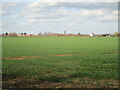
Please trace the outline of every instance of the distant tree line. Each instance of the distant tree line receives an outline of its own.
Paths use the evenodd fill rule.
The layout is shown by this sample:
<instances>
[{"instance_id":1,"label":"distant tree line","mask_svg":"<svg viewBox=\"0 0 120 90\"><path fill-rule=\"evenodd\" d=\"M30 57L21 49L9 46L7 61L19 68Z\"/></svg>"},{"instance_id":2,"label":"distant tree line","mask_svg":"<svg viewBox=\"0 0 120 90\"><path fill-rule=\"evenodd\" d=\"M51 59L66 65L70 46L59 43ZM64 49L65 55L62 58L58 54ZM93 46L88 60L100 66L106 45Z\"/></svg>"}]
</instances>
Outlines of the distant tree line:
<instances>
[{"instance_id":1,"label":"distant tree line","mask_svg":"<svg viewBox=\"0 0 120 90\"><path fill-rule=\"evenodd\" d=\"M115 32L114 35L115 37L119 37L120 35L120 33L119 32Z\"/></svg>"},{"instance_id":2,"label":"distant tree line","mask_svg":"<svg viewBox=\"0 0 120 90\"><path fill-rule=\"evenodd\" d=\"M105 36L112 37L120 37L120 33L118 32L113 33L115 34L96 34L96 36L101 37L107 37Z\"/></svg>"}]
</instances>

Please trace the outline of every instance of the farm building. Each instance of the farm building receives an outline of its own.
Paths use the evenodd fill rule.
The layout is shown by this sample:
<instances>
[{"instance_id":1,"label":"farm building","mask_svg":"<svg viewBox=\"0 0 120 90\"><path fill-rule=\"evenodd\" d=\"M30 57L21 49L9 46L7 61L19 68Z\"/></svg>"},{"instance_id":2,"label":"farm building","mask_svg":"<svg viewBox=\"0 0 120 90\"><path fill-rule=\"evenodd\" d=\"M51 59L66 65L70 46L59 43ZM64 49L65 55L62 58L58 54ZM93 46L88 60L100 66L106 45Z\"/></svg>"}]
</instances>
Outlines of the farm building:
<instances>
[{"instance_id":1,"label":"farm building","mask_svg":"<svg viewBox=\"0 0 120 90\"><path fill-rule=\"evenodd\" d=\"M94 33L91 33L90 36L95 36Z\"/></svg>"},{"instance_id":2,"label":"farm building","mask_svg":"<svg viewBox=\"0 0 120 90\"><path fill-rule=\"evenodd\" d=\"M109 34L103 34L103 37L113 37L115 35Z\"/></svg>"}]
</instances>

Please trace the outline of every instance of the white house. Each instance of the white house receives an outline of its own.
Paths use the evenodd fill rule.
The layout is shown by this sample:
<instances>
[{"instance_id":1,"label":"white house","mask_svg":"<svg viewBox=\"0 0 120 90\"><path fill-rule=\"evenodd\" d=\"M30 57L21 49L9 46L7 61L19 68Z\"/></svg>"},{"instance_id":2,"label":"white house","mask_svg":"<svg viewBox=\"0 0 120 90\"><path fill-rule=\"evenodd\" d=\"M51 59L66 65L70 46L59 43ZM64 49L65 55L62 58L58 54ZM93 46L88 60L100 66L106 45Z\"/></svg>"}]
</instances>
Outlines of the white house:
<instances>
[{"instance_id":1,"label":"white house","mask_svg":"<svg viewBox=\"0 0 120 90\"><path fill-rule=\"evenodd\" d=\"M94 33L91 33L90 36L95 36Z\"/></svg>"}]
</instances>

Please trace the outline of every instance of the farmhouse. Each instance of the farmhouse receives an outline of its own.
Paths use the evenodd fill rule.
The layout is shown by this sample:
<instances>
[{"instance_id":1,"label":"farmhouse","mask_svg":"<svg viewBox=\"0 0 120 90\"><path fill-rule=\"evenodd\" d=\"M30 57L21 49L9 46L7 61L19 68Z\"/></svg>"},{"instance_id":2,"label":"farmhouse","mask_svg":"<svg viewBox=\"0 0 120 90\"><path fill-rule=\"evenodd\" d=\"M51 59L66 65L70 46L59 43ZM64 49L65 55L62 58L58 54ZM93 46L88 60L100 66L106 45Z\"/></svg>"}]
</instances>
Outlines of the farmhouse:
<instances>
[{"instance_id":1,"label":"farmhouse","mask_svg":"<svg viewBox=\"0 0 120 90\"><path fill-rule=\"evenodd\" d=\"M95 36L94 33L91 33L90 36Z\"/></svg>"},{"instance_id":2,"label":"farmhouse","mask_svg":"<svg viewBox=\"0 0 120 90\"><path fill-rule=\"evenodd\" d=\"M17 37L24 37L35 36L39 36L36 34L16 34Z\"/></svg>"},{"instance_id":3,"label":"farmhouse","mask_svg":"<svg viewBox=\"0 0 120 90\"><path fill-rule=\"evenodd\" d=\"M109 34L103 34L103 37L113 37L115 35Z\"/></svg>"}]
</instances>

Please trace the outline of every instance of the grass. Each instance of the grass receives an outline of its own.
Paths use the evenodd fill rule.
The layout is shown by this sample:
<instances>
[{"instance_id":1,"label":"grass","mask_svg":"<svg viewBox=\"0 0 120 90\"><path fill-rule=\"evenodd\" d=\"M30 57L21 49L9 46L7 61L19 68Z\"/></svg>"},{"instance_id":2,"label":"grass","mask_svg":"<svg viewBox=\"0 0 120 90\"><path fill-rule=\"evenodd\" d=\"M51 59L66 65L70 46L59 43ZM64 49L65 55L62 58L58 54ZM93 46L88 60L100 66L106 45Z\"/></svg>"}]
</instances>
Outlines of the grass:
<instances>
[{"instance_id":1,"label":"grass","mask_svg":"<svg viewBox=\"0 0 120 90\"><path fill-rule=\"evenodd\" d=\"M117 87L118 71L118 38L116 37L3 37L3 57L14 57L31 56L35 56L37 57L21 58L23 59L15 58L14 60L7 58L3 58L3 76L9 76L22 77L31 79L41 81L42 83L46 81L54 83L65 83L69 84L71 83L77 85L84 85L80 87L86 87L92 85L99 87L103 86L104 87Z\"/></svg>"}]
</instances>

